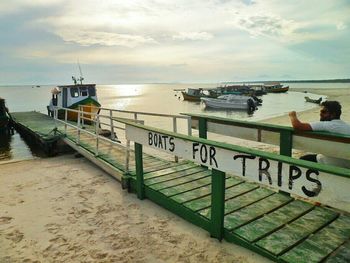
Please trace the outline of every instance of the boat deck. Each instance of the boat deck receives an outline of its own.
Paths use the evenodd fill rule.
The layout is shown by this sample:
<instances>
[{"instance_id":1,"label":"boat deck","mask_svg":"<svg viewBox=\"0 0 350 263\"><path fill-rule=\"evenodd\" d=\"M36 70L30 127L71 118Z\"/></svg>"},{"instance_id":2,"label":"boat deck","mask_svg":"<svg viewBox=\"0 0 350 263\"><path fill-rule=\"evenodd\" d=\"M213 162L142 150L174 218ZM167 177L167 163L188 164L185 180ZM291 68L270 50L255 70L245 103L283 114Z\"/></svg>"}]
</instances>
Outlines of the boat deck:
<instances>
[{"instance_id":1,"label":"boat deck","mask_svg":"<svg viewBox=\"0 0 350 263\"><path fill-rule=\"evenodd\" d=\"M226 174L225 179L224 228L223 239L243 246L278 262L349 262L350 254L350 216L343 212L327 207L315 205L302 200L298 200L284 193L280 193L258 184L245 181L240 177ZM204 167L188 161L176 162L156 156L143 153L143 174L144 182L143 186L145 197L166 208L192 223L212 233L213 226L212 221L212 171ZM96 154L96 138L88 133L81 133L79 137L76 130L69 128L65 130L64 124L57 123L57 131L55 127L55 122L48 116L35 112L13 113L16 125L39 140L48 143L63 139L71 146L99 165L106 164L123 178L127 177L129 190L136 191L137 183L135 153L130 151L129 167L125 166L127 152L125 147L106 140L100 140L98 154Z\"/></svg>"}]
</instances>

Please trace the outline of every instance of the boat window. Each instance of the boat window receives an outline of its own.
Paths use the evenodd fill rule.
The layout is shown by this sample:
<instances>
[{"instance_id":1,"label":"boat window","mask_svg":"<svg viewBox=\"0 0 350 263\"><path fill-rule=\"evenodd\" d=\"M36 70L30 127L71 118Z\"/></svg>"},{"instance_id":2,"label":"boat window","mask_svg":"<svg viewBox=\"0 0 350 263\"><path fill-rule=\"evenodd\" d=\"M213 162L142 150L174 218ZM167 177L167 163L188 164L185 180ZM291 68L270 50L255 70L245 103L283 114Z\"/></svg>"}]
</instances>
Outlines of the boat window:
<instances>
[{"instance_id":1,"label":"boat window","mask_svg":"<svg viewBox=\"0 0 350 263\"><path fill-rule=\"evenodd\" d=\"M81 96L87 96L88 94L87 88L86 87L82 87L81 86L80 91Z\"/></svg>"},{"instance_id":2,"label":"boat window","mask_svg":"<svg viewBox=\"0 0 350 263\"><path fill-rule=\"evenodd\" d=\"M70 88L71 96L72 97L79 97L79 93L78 88Z\"/></svg>"},{"instance_id":3,"label":"boat window","mask_svg":"<svg viewBox=\"0 0 350 263\"><path fill-rule=\"evenodd\" d=\"M89 88L88 86L89 96L96 96L96 94L95 87L91 86Z\"/></svg>"}]
</instances>

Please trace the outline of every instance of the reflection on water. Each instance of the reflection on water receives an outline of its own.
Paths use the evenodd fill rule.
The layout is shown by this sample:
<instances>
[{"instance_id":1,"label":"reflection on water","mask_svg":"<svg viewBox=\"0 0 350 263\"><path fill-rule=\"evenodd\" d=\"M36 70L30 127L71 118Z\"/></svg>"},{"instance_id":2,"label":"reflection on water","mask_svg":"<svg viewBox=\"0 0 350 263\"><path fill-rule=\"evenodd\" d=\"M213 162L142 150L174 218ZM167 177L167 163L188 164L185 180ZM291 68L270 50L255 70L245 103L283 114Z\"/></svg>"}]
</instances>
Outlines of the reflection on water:
<instances>
[{"instance_id":1,"label":"reflection on water","mask_svg":"<svg viewBox=\"0 0 350 263\"><path fill-rule=\"evenodd\" d=\"M40 152L36 149L31 150L24 140L23 139L17 132L13 135L1 134L0 137L0 163L12 160L13 161L17 160L32 159L36 156L42 156Z\"/></svg>"}]
</instances>

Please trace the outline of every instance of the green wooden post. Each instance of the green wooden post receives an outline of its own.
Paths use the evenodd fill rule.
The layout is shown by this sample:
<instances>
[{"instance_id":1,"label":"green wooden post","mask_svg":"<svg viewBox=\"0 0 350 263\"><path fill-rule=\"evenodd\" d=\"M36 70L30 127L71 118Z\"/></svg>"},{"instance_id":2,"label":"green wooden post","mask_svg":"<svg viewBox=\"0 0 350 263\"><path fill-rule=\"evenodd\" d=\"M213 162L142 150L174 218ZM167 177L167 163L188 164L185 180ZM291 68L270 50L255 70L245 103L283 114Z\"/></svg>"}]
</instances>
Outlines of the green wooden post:
<instances>
[{"instance_id":1,"label":"green wooden post","mask_svg":"<svg viewBox=\"0 0 350 263\"><path fill-rule=\"evenodd\" d=\"M205 118L200 117L199 120L199 137L202 138L207 139L207 119Z\"/></svg>"},{"instance_id":2,"label":"green wooden post","mask_svg":"<svg viewBox=\"0 0 350 263\"><path fill-rule=\"evenodd\" d=\"M212 182L211 205L211 237L217 238L221 241L223 239L224 229L224 221L225 199L225 173L221 171L213 169L212 172Z\"/></svg>"},{"instance_id":3,"label":"green wooden post","mask_svg":"<svg viewBox=\"0 0 350 263\"><path fill-rule=\"evenodd\" d=\"M293 134L292 131L288 130L281 130L280 133L280 154L283 155L292 157L292 149L293 145L292 138Z\"/></svg>"},{"instance_id":4,"label":"green wooden post","mask_svg":"<svg viewBox=\"0 0 350 263\"><path fill-rule=\"evenodd\" d=\"M143 167L142 148L142 144L135 143L135 151L136 171L136 185L137 197L142 200L145 198L144 182L143 171Z\"/></svg>"}]
</instances>

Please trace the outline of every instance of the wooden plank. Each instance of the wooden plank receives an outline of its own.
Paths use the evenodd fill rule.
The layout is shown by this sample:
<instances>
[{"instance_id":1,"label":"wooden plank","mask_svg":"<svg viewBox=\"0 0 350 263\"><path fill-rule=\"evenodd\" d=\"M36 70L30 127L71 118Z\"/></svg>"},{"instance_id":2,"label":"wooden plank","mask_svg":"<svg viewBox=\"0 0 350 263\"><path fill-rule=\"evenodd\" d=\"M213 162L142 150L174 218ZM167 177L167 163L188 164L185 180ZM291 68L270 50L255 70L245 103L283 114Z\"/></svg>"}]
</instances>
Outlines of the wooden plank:
<instances>
[{"instance_id":1,"label":"wooden plank","mask_svg":"<svg viewBox=\"0 0 350 263\"><path fill-rule=\"evenodd\" d=\"M326 263L349 263L350 255L350 242L349 240L337 250L335 254L330 257L326 260Z\"/></svg>"},{"instance_id":2,"label":"wooden plank","mask_svg":"<svg viewBox=\"0 0 350 263\"><path fill-rule=\"evenodd\" d=\"M284 225L292 221L308 211L314 207L310 204L297 200L294 201L263 217L249 224L239 228L232 232L236 234L251 242L255 241L270 233L275 231Z\"/></svg>"},{"instance_id":3,"label":"wooden plank","mask_svg":"<svg viewBox=\"0 0 350 263\"><path fill-rule=\"evenodd\" d=\"M183 203L191 201L205 196L210 195L211 191L211 185L207 185L202 187L194 189L195 190L190 191L180 194L176 195L171 197L171 199L175 200L175 201L183 204ZM236 184L241 183L241 180L235 179L231 177L227 176L226 177L226 188L228 188Z\"/></svg>"},{"instance_id":4,"label":"wooden plank","mask_svg":"<svg viewBox=\"0 0 350 263\"><path fill-rule=\"evenodd\" d=\"M224 227L227 229L232 230L243 225L255 220L277 208L284 205L292 200L292 198L286 195L277 193L270 196L235 212L229 214L225 216Z\"/></svg>"},{"instance_id":5,"label":"wooden plank","mask_svg":"<svg viewBox=\"0 0 350 263\"><path fill-rule=\"evenodd\" d=\"M338 215L334 211L318 207L316 207L308 213L302 216L296 220L289 224L285 226L281 229L262 239L257 242L257 245L275 255L279 255L284 252L288 250L296 244L316 231L320 228L331 222Z\"/></svg>"},{"instance_id":6,"label":"wooden plank","mask_svg":"<svg viewBox=\"0 0 350 263\"><path fill-rule=\"evenodd\" d=\"M144 171L145 173L150 172L161 170L169 168L178 166L179 164L175 162L166 161L162 161L157 164L153 164L150 166L148 166L144 167Z\"/></svg>"},{"instance_id":7,"label":"wooden plank","mask_svg":"<svg viewBox=\"0 0 350 263\"><path fill-rule=\"evenodd\" d=\"M151 185L150 188L157 191L171 187L175 186L179 186L187 183L201 179L202 179L211 175L211 172L209 171L203 171L201 172L184 176L177 178L173 180L170 180L163 182Z\"/></svg>"},{"instance_id":8,"label":"wooden plank","mask_svg":"<svg viewBox=\"0 0 350 263\"><path fill-rule=\"evenodd\" d=\"M192 163L185 163L177 166L166 169L163 169L159 171L157 171L146 173L145 172L144 177L148 179L150 178L154 178L159 176L163 176L164 175L169 174L183 170L191 168L195 166L197 166Z\"/></svg>"},{"instance_id":9,"label":"wooden plank","mask_svg":"<svg viewBox=\"0 0 350 263\"><path fill-rule=\"evenodd\" d=\"M183 177L189 175L197 173L203 171L207 171L203 169L205 168L203 168L199 166L195 167L192 167L179 171L174 172L159 176L145 179L145 184L149 186L154 184L164 182L170 180L174 180L174 179Z\"/></svg>"},{"instance_id":10,"label":"wooden plank","mask_svg":"<svg viewBox=\"0 0 350 263\"><path fill-rule=\"evenodd\" d=\"M161 193L169 197L170 197L194 190L202 187L209 186L211 183L211 177L209 176L198 180L189 182L185 184L180 185L160 190Z\"/></svg>"},{"instance_id":11,"label":"wooden plank","mask_svg":"<svg viewBox=\"0 0 350 263\"><path fill-rule=\"evenodd\" d=\"M294 248L286 253L281 257L284 261L289 262L309 263L314 262L319 262L324 259L350 238L350 216L342 215L330 224L316 233ZM350 260L350 253L348 258Z\"/></svg>"},{"instance_id":12,"label":"wooden plank","mask_svg":"<svg viewBox=\"0 0 350 263\"><path fill-rule=\"evenodd\" d=\"M251 189L247 191L243 192L243 194L228 200L225 203L225 215L242 208L259 200L267 197L268 196L273 194L274 192L268 189L260 188L258 188L258 186L254 184L248 184ZM200 214L205 217L210 218L211 216L211 210L212 209L208 208L201 211Z\"/></svg>"}]
</instances>

